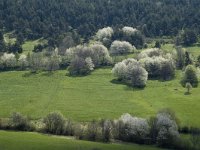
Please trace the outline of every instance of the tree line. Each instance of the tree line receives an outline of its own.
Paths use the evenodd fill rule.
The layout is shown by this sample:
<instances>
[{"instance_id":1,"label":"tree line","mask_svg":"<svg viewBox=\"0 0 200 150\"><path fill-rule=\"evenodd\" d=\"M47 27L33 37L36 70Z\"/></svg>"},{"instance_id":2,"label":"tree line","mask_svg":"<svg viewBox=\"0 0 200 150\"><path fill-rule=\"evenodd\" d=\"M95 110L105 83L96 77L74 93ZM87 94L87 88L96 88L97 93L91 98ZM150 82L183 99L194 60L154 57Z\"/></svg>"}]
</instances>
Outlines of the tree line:
<instances>
[{"instance_id":1,"label":"tree line","mask_svg":"<svg viewBox=\"0 0 200 150\"><path fill-rule=\"evenodd\" d=\"M20 42L29 39L37 39L42 37L50 39L50 44L58 44L60 40L69 35L71 36L74 41L78 43L82 39L87 40L100 28L107 26L117 27L117 28L125 25L135 27L141 30L144 35L148 37L163 36L170 36L177 35L181 29L189 29L198 34L200 31L198 25L200 21L200 12L198 7L200 3L199 1L189 0L119 0L75 0L34 0L0 0L0 29L6 32L14 31L17 38Z\"/></svg>"},{"instance_id":2,"label":"tree line","mask_svg":"<svg viewBox=\"0 0 200 150\"><path fill-rule=\"evenodd\" d=\"M199 137L200 132L199 129L191 128L180 128L178 119L173 111L169 109L161 109L156 115L148 119L136 117L129 114L128 113L124 114L119 118L114 120L104 119L98 120L94 120L90 122L76 122L66 118L59 112L52 112L48 114L43 118L37 121L32 121L25 116L17 112L12 113L9 119L0 119L0 129L27 131L33 131L56 135L73 136L77 139L82 140L96 141L103 142L111 142L115 140L133 143L152 145L156 145L160 147L175 149L181 149L196 150L200 148ZM186 132L191 134L191 137L186 140L181 137L180 133L186 133ZM39 126L36 124L40 124Z\"/></svg>"}]
</instances>

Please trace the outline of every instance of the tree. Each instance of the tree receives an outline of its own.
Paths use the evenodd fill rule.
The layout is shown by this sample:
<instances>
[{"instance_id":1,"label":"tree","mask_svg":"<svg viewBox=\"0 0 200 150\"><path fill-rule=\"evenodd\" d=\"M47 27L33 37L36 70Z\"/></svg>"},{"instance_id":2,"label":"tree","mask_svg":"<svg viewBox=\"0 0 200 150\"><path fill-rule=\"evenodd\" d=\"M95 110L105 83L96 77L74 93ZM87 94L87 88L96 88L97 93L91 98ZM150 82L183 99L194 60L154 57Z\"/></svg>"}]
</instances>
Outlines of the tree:
<instances>
[{"instance_id":1,"label":"tree","mask_svg":"<svg viewBox=\"0 0 200 150\"><path fill-rule=\"evenodd\" d=\"M182 36L183 40L183 44L187 46L191 45L197 42L198 39L196 33L192 30L185 30L183 34L183 38Z\"/></svg>"},{"instance_id":2,"label":"tree","mask_svg":"<svg viewBox=\"0 0 200 150\"><path fill-rule=\"evenodd\" d=\"M52 55L46 58L46 61L44 65L46 65L44 67L46 68L44 69L50 72L57 70L60 68L60 59L59 55L58 55L54 52Z\"/></svg>"},{"instance_id":3,"label":"tree","mask_svg":"<svg viewBox=\"0 0 200 150\"><path fill-rule=\"evenodd\" d=\"M176 57L177 66L180 70L181 69L184 67L185 63L185 51L182 47L178 46L180 47L176 47L176 51L177 59Z\"/></svg>"},{"instance_id":4,"label":"tree","mask_svg":"<svg viewBox=\"0 0 200 150\"><path fill-rule=\"evenodd\" d=\"M16 112L12 113L12 114L10 118L10 121L11 125L14 129L21 130L28 130L30 127L29 123L27 118L21 114L17 112Z\"/></svg>"},{"instance_id":5,"label":"tree","mask_svg":"<svg viewBox=\"0 0 200 150\"><path fill-rule=\"evenodd\" d=\"M18 60L18 63L20 67L22 70L26 68L27 66L28 68L28 63L27 56L23 54L21 55L20 56Z\"/></svg>"},{"instance_id":6,"label":"tree","mask_svg":"<svg viewBox=\"0 0 200 150\"><path fill-rule=\"evenodd\" d=\"M50 113L43 119L45 126L46 133L47 132L55 134L62 134L65 122L65 120L62 114L57 112L51 112L53 113Z\"/></svg>"},{"instance_id":7,"label":"tree","mask_svg":"<svg viewBox=\"0 0 200 150\"><path fill-rule=\"evenodd\" d=\"M110 57L108 49L103 45L101 44L96 43L96 44L91 45L90 47L92 50L94 54L91 56L89 57L91 57L93 62L96 67L101 66L103 66L108 65L112 63L112 58Z\"/></svg>"},{"instance_id":8,"label":"tree","mask_svg":"<svg viewBox=\"0 0 200 150\"><path fill-rule=\"evenodd\" d=\"M131 81L131 85L134 87L142 88L146 86L146 84L148 77L148 72L139 64L138 64L134 66L128 66L128 73L130 77Z\"/></svg>"},{"instance_id":9,"label":"tree","mask_svg":"<svg viewBox=\"0 0 200 150\"><path fill-rule=\"evenodd\" d=\"M112 72L118 79L119 80L123 80L123 82L127 83L134 87L142 88L145 87L148 78L148 74L147 72L141 65L141 64L134 59L126 59L121 62L117 63L112 70Z\"/></svg>"},{"instance_id":10,"label":"tree","mask_svg":"<svg viewBox=\"0 0 200 150\"><path fill-rule=\"evenodd\" d=\"M161 67L161 71L160 69L161 73L161 78L164 80L168 80L172 79L175 75L175 66L172 60L165 60L167 61L163 61Z\"/></svg>"},{"instance_id":11,"label":"tree","mask_svg":"<svg viewBox=\"0 0 200 150\"><path fill-rule=\"evenodd\" d=\"M160 112L157 114L156 121L157 119L156 123L157 137L157 143L159 146L168 147L173 147L179 139L180 137L178 130L178 127L176 121L172 115L170 113L166 112Z\"/></svg>"},{"instance_id":12,"label":"tree","mask_svg":"<svg viewBox=\"0 0 200 150\"><path fill-rule=\"evenodd\" d=\"M3 68L8 69L13 68L17 66L17 61L15 55L13 53L7 54L9 53L4 53L2 57L1 55L1 59L3 66Z\"/></svg>"},{"instance_id":13,"label":"tree","mask_svg":"<svg viewBox=\"0 0 200 150\"><path fill-rule=\"evenodd\" d=\"M185 87L186 85L186 83L190 83L192 86L193 87L198 87L198 77L196 72L196 68L194 66L190 65L188 65L185 70L184 74L181 81L182 86Z\"/></svg>"},{"instance_id":14,"label":"tree","mask_svg":"<svg viewBox=\"0 0 200 150\"><path fill-rule=\"evenodd\" d=\"M68 68L69 74L73 76L74 75L85 75L91 72L94 68L94 64L92 62L91 58L89 57L85 59L81 57L75 56L75 57L71 62L69 67Z\"/></svg>"},{"instance_id":15,"label":"tree","mask_svg":"<svg viewBox=\"0 0 200 150\"><path fill-rule=\"evenodd\" d=\"M185 86L187 90L187 92L185 93L190 94L191 88L192 90L192 86L188 81Z\"/></svg>"},{"instance_id":16,"label":"tree","mask_svg":"<svg viewBox=\"0 0 200 150\"><path fill-rule=\"evenodd\" d=\"M111 41L111 37L112 37L114 32L112 28L110 27L104 27L106 28L99 29L97 33L96 34L95 38L99 41L103 43L104 45L108 47L109 46Z\"/></svg>"},{"instance_id":17,"label":"tree","mask_svg":"<svg viewBox=\"0 0 200 150\"><path fill-rule=\"evenodd\" d=\"M119 140L127 141L131 142L144 143L144 142L147 138L149 134L150 130L149 124L148 123L146 119L139 118L135 117L133 117L129 114L124 114L119 118L118 122L121 122L121 129L120 134L123 134L119 136L123 139L121 139Z\"/></svg>"},{"instance_id":18,"label":"tree","mask_svg":"<svg viewBox=\"0 0 200 150\"><path fill-rule=\"evenodd\" d=\"M125 63L124 62L120 62L116 64L115 64L114 68L112 70L113 75L119 79L117 80L126 80L127 73L126 75L127 71L127 67Z\"/></svg>"},{"instance_id":19,"label":"tree","mask_svg":"<svg viewBox=\"0 0 200 150\"><path fill-rule=\"evenodd\" d=\"M153 47L157 48L161 48L161 44L160 41L156 41L155 46Z\"/></svg>"},{"instance_id":20,"label":"tree","mask_svg":"<svg viewBox=\"0 0 200 150\"><path fill-rule=\"evenodd\" d=\"M111 45L110 49L110 53L113 55L118 55L127 54L133 52L134 52L135 48L135 47L128 42L124 41L114 41Z\"/></svg>"},{"instance_id":21,"label":"tree","mask_svg":"<svg viewBox=\"0 0 200 150\"><path fill-rule=\"evenodd\" d=\"M190 56L189 52L186 51L185 54L185 66L191 65L193 62Z\"/></svg>"},{"instance_id":22,"label":"tree","mask_svg":"<svg viewBox=\"0 0 200 150\"><path fill-rule=\"evenodd\" d=\"M43 64L44 66L43 59L44 57L42 53L33 53L29 56L27 56L28 62L29 60L29 65L32 73L36 73L38 71L43 69Z\"/></svg>"}]
</instances>

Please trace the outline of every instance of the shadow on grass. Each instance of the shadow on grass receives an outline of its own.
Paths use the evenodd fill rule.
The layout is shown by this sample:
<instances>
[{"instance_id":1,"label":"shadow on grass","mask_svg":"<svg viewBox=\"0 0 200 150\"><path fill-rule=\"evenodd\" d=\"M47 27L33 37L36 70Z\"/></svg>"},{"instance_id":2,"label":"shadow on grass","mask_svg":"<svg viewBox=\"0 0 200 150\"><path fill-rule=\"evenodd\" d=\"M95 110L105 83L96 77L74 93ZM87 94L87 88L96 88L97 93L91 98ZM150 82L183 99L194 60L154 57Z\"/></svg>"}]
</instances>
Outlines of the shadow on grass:
<instances>
[{"instance_id":1,"label":"shadow on grass","mask_svg":"<svg viewBox=\"0 0 200 150\"><path fill-rule=\"evenodd\" d=\"M124 87L125 90L134 91L139 91L144 90L144 87L140 88L132 87L131 84L125 82L115 79L114 79L110 81L112 84L122 85L126 85L125 89Z\"/></svg>"},{"instance_id":2,"label":"shadow on grass","mask_svg":"<svg viewBox=\"0 0 200 150\"><path fill-rule=\"evenodd\" d=\"M189 92L185 92L184 95L191 95L191 93Z\"/></svg>"},{"instance_id":3,"label":"shadow on grass","mask_svg":"<svg viewBox=\"0 0 200 150\"><path fill-rule=\"evenodd\" d=\"M35 72L28 72L26 73L25 73L21 76L25 77L29 77L34 76L39 73Z\"/></svg>"},{"instance_id":4,"label":"shadow on grass","mask_svg":"<svg viewBox=\"0 0 200 150\"><path fill-rule=\"evenodd\" d=\"M42 73L42 76L44 76L48 77L53 75L55 73L53 72L46 72Z\"/></svg>"}]
</instances>

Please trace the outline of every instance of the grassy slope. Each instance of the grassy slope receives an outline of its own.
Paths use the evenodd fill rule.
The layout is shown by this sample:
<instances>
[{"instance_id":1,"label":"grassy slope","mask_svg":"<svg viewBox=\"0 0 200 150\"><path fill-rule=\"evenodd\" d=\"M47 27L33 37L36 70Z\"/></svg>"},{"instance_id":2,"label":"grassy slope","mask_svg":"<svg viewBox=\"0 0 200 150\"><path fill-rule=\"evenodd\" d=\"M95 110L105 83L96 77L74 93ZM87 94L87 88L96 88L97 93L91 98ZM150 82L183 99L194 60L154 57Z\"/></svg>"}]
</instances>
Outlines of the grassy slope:
<instances>
[{"instance_id":1,"label":"grassy slope","mask_svg":"<svg viewBox=\"0 0 200 150\"><path fill-rule=\"evenodd\" d=\"M110 68L105 69L99 69L93 72L92 74L85 77L71 77L65 76L66 71L59 71L51 75L44 74L31 75L26 72L8 72L0 73L0 117L8 117L12 111L17 111L27 115L33 118L40 118L52 111L61 111L66 117L81 121L88 121L92 119L103 118L117 118L124 113L130 113L137 116L147 117L155 114L159 109L169 107L176 111L178 118L180 118L182 125L186 125L200 127L200 121L199 114L200 104L199 100L200 94L200 87L192 90L192 95L184 95L185 89L179 85L180 72L177 72L177 77L175 80L166 82L154 81L148 81L147 87L143 90L139 90L130 88L125 85L114 83L112 82L113 78Z\"/></svg>"},{"instance_id":2,"label":"grassy slope","mask_svg":"<svg viewBox=\"0 0 200 150\"><path fill-rule=\"evenodd\" d=\"M68 139L64 137L60 137L43 135L35 133L10 132L0 131L0 149L3 150L158 150L160 149L154 147L148 146L142 146L134 144L107 144L99 143L84 141L79 141L71 139Z\"/></svg>"},{"instance_id":3,"label":"grassy slope","mask_svg":"<svg viewBox=\"0 0 200 150\"><path fill-rule=\"evenodd\" d=\"M41 38L41 39L36 40L32 41L27 41L22 45L23 51L24 54L28 54L29 51L31 53L34 48L34 46L37 46L35 45L46 43L47 41Z\"/></svg>"}]
</instances>

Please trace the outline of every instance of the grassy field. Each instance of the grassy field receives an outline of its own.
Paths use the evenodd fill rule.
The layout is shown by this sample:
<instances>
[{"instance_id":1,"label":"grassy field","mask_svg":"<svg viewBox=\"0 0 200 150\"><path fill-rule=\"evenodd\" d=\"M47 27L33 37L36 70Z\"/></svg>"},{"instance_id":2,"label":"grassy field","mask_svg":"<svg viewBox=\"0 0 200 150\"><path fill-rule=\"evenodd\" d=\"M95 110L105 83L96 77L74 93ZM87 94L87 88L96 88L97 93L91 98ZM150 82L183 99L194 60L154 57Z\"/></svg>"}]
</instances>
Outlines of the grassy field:
<instances>
[{"instance_id":1,"label":"grassy field","mask_svg":"<svg viewBox=\"0 0 200 150\"><path fill-rule=\"evenodd\" d=\"M72 139L66 137L62 137L50 136L34 133L13 132L0 131L0 150L162 150L160 149L155 147L149 146L142 146L134 144L107 144L99 143L84 141L80 141Z\"/></svg>"},{"instance_id":2,"label":"grassy field","mask_svg":"<svg viewBox=\"0 0 200 150\"><path fill-rule=\"evenodd\" d=\"M200 105L199 99L200 95L200 87L192 90L192 95L184 95L186 89L182 88L179 82L181 73L177 71L176 79L171 81L165 82L154 80L155 81L149 80L146 89L133 89L124 85L117 83L114 79L111 73L111 68L106 69L99 69L93 72L92 74L85 77L70 77L66 76L66 71L58 71L53 74L39 73L41 74L30 74L27 72L6 72L0 73L0 117L8 117L12 111L20 112L34 119L40 118L53 111L59 111L65 115L68 118L79 121L89 121L93 119L106 118L117 118L124 113L129 113L135 116L146 117L152 116L159 110L167 107L173 109L176 113L182 124L181 125L200 127L200 119L199 115Z\"/></svg>"},{"instance_id":3,"label":"grassy field","mask_svg":"<svg viewBox=\"0 0 200 150\"><path fill-rule=\"evenodd\" d=\"M30 52L31 54L32 50L34 50L34 46L38 45L39 44L43 44L47 42L47 41L41 38L41 39L36 40L32 41L27 41L22 45L23 51L24 54L28 54Z\"/></svg>"}]
</instances>

